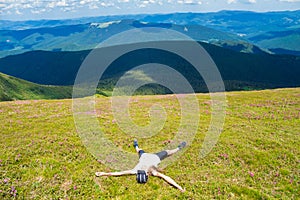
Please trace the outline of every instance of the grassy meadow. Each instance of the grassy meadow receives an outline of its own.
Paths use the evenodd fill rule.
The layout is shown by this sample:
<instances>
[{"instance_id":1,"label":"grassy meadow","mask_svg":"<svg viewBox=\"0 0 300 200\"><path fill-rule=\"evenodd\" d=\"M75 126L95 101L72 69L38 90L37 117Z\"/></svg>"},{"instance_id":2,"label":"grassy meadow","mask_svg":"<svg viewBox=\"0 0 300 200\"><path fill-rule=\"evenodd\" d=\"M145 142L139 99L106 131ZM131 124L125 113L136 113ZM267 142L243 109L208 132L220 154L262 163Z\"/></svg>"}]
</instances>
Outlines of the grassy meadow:
<instances>
[{"instance_id":1,"label":"grassy meadow","mask_svg":"<svg viewBox=\"0 0 300 200\"><path fill-rule=\"evenodd\" d=\"M163 170L165 174L173 178L177 183L185 188L186 192L182 193L157 177L150 177L148 183L143 185L136 183L135 176L111 177L95 177L94 172L99 171L107 171L111 170L90 154L83 145L76 131L73 118L72 107L72 100L31 100L4 102L0 102L0 199L300 199L300 88L243 92L226 92L227 103L226 118L223 131L215 148L204 159L198 159L200 149L210 122L210 97L206 94L198 94L201 115L198 131L192 144L188 144L188 149L181 158ZM159 95L155 96L133 96L130 111L134 122L140 125L146 125L149 121L148 110L154 103L162 105L165 109L168 117L165 125L158 135L151 138L140 140L140 146L147 151L158 151L164 148L168 142L176 133L180 119L180 106L175 96L171 95ZM96 111L101 129L119 147L126 151L134 152L132 145L132 137L122 132L113 118L110 101L110 97L104 97L98 96L96 100Z\"/></svg>"}]
</instances>

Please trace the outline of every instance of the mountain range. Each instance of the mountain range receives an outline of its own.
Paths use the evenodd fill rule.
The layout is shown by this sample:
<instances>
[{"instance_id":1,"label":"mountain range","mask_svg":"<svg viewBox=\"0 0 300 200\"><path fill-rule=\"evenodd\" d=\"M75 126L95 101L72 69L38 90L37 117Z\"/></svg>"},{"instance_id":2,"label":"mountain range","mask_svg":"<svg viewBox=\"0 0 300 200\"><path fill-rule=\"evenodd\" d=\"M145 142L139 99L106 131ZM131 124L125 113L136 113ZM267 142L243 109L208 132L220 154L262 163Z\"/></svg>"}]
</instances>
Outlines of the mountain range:
<instances>
[{"instance_id":1,"label":"mountain range","mask_svg":"<svg viewBox=\"0 0 300 200\"><path fill-rule=\"evenodd\" d=\"M102 37L100 41L106 39L105 35L110 35L132 28L132 21L137 21L144 23L169 24L170 27L176 30L184 30L186 26L192 26L195 32L201 32L202 27L213 29L208 32L221 31L226 37L231 33L229 40L237 40L246 41L255 45L263 49L282 49L287 50L291 53L300 51L299 42L300 44L300 10L295 11L269 12L262 13L246 11L225 11L206 13L178 13L164 14L142 15L131 15L109 16L91 17L75 19L57 20L19 21L0 21L0 38L1 46L5 46L6 50L10 50L10 54L17 53L21 53L20 49L35 50L49 50L56 49L56 45L51 42L51 38L56 36L57 31L61 30L66 33L75 33L74 41L78 41L82 38L78 35L81 31L88 41L85 46L81 47L69 45L60 45L67 50L82 50L91 47L96 47L90 44L89 38L94 38L93 31L89 32L88 27L93 24L103 28L103 30L96 30ZM52 49L43 49L46 45L37 46L37 48L29 48L36 42L42 42L43 38L50 40L48 43ZM91 44L99 44L99 38L98 38ZM32 28L35 31L31 37L29 33ZM197 34L194 40L200 40L203 35L199 38ZM189 35L195 35L195 33L189 33L183 32ZM0 56L9 55L1 52ZM21 39L20 36L28 36ZM281 51L281 53L286 53L286 51ZM205 35L203 40L207 39ZM278 54L278 51L273 52ZM57 38L62 40L64 38ZM118 22L117 24L112 22ZM223 39L216 37L218 39Z\"/></svg>"},{"instance_id":2,"label":"mountain range","mask_svg":"<svg viewBox=\"0 0 300 200\"><path fill-rule=\"evenodd\" d=\"M291 87L300 86L300 81L299 77L300 71L300 57L289 55L282 55L243 53L206 43L200 43L210 55L216 64L224 81L227 90L258 89L282 87ZM34 51L23 53L24 54L10 56L0 59L0 69L3 73L36 83L46 85L73 85L78 71L83 61L90 52L88 49L84 51L68 52ZM168 65L183 75L191 84L196 92L206 92L207 90L202 78L195 70L192 65L182 58L171 53L153 49L140 49L122 56L113 62L107 69L103 75L99 85L102 91L111 91L119 78L127 71L137 66L149 63L158 63ZM117 46L107 47L100 50L102 51L110 51L114 52L114 48L126 48L126 44L124 47ZM183 47L186 42L182 41Z\"/></svg>"},{"instance_id":3,"label":"mountain range","mask_svg":"<svg viewBox=\"0 0 300 200\"><path fill-rule=\"evenodd\" d=\"M300 87L299 77L300 73L300 46L300 11L295 11L259 13L244 11L222 11L215 13L181 13L146 15L106 16L64 20L47 20L16 22L12 21L0 21L0 65L1 79L0 86L3 90L0 96L2 100L37 98L68 98L71 94L71 87L74 83L77 72L87 55L100 43L118 33L138 28L147 28L152 27L175 31L182 33L199 42L210 55L216 64L224 81L226 90L245 90L284 87ZM98 87L98 93L104 95L110 95L113 88L121 76L134 67L151 62L161 63L170 66L186 77L196 92L207 92L207 88L200 74L185 60L169 53L151 49L141 49L122 56L111 64L100 81ZM162 86L150 84L139 89L136 94L159 94L172 93ZM112 48L126 48L127 43L104 48L103 51Z\"/></svg>"},{"instance_id":4,"label":"mountain range","mask_svg":"<svg viewBox=\"0 0 300 200\"><path fill-rule=\"evenodd\" d=\"M56 51L76 51L92 49L96 47L100 43L107 39L113 35L137 28L153 27L172 30L182 33L197 41L203 41L215 43L220 42L233 41L247 43L238 36L230 33L226 33L199 25L176 25L168 23L146 23L134 20L121 20L119 21L113 21L102 23L94 23L71 25L65 25L53 27L48 27L20 30L0 30L0 38L2 38L1 46L0 57L4 57L8 55L13 55L35 50Z\"/></svg>"}]
</instances>

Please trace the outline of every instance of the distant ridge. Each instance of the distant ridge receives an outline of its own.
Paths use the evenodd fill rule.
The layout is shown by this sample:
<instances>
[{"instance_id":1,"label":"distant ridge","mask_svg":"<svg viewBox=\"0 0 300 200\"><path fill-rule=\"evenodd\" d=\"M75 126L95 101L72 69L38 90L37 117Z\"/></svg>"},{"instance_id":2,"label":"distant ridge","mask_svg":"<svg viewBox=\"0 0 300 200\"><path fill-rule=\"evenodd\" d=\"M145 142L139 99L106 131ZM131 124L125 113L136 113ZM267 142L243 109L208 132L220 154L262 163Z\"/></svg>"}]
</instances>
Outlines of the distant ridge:
<instances>
[{"instance_id":1,"label":"distant ridge","mask_svg":"<svg viewBox=\"0 0 300 200\"><path fill-rule=\"evenodd\" d=\"M262 89L269 88L294 87L300 86L300 81L299 77L300 73L300 57L287 55L257 54L242 53L205 43L199 43L204 47L214 60L226 84L226 90ZM33 51L0 59L0 71L7 74L36 83L50 85L73 85L78 70L81 64L90 51L66 52ZM163 51L152 49L142 49L127 54L114 61L108 68L103 76L99 86L103 90L111 90L119 77L132 68L143 64L156 62L167 65L175 69L186 77L194 88L195 92L205 92L207 90L202 78L188 62L179 57ZM108 48L121 48L117 46ZM104 47L103 51L107 50Z\"/></svg>"},{"instance_id":2,"label":"distant ridge","mask_svg":"<svg viewBox=\"0 0 300 200\"><path fill-rule=\"evenodd\" d=\"M134 28L134 23L138 23L143 24L147 23L161 25L161 27L168 28L180 31L187 30L186 34L198 41L205 41L216 40L232 42L240 41L255 45L261 49L275 49L279 48L290 51L293 55L294 51L299 51L300 38L299 27L300 10L295 11L268 12L232 11L226 11L203 13L186 13L152 14L128 15L110 16L90 17L75 19L26 21L16 22L14 21L0 20L0 47L1 45L0 57L36 50L55 51L75 51L91 49L95 47L98 43L117 33ZM99 27L90 25L99 23ZM200 35L205 32L206 34Z\"/></svg>"},{"instance_id":3,"label":"distant ridge","mask_svg":"<svg viewBox=\"0 0 300 200\"><path fill-rule=\"evenodd\" d=\"M208 42L213 41L243 41L245 44L247 41L237 35L216 30L200 25L179 25L168 23L144 23L141 21L129 19L105 22L95 22L83 24L67 25L61 25L53 27L39 27L21 30L0 30L0 43L1 47L0 52L0 57L4 57L10 55L14 55L30 51L40 50L47 51L78 51L92 49L108 38L116 34L126 31L138 28L154 27L164 29L173 30L184 34L197 41L204 41Z\"/></svg>"}]
</instances>

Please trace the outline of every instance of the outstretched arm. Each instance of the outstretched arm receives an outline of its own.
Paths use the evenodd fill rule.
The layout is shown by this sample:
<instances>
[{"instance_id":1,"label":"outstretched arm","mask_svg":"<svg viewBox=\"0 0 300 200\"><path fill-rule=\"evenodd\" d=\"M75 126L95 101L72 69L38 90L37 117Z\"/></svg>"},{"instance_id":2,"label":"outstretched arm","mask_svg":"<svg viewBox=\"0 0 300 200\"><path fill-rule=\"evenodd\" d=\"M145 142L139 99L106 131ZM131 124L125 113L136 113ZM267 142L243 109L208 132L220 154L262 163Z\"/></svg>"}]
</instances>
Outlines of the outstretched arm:
<instances>
[{"instance_id":1,"label":"outstretched arm","mask_svg":"<svg viewBox=\"0 0 300 200\"><path fill-rule=\"evenodd\" d=\"M131 175L136 174L131 170L125 170L127 171L115 172L96 172L95 175L98 176L118 176L127 175Z\"/></svg>"},{"instance_id":2,"label":"outstretched arm","mask_svg":"<svg viewBox=\"0 0 300 200\"><path fill-rule=\"evenodd\" d=\"M184 192L186 191L171 178L170 177L163 174L159 172L156 171L156 170L151 172L153 176L155 176L159 177L163 179L167 182L172 185L178 189L182 192Z\"/></svg>"}]
</instances>

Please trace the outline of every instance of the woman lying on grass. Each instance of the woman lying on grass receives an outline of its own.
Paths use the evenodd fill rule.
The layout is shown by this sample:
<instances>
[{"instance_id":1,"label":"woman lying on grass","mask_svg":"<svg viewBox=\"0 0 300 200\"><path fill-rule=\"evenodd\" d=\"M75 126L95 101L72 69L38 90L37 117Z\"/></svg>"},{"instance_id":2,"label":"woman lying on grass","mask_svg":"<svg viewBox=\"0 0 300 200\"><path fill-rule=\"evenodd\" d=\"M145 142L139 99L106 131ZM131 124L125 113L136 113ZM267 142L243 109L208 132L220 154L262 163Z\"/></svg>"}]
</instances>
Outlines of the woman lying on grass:
<instances>
[{"instance_id":1,"label":"woman lying on grass","mask_svg":"<svg viewBox=\"0 0 300 200\"><path fill-rule=\"evenodd\" d=\"M171 178L159 172L157 168L159 163L164 159L167 157L172 155L180 150L186 146L186 142L181 142L183 143L179 144L177 148L172 150L167 150L152 154L153 153L145 153L145 151L139 148L138 145L137 140L134 140L134 146L136 150L139 155L139 162L133 169L119 172L108 172L110 173L102 172L95 172L96 176L115 176L128 175L132 175L136 174L136 179L138 183L146 183L148 179L148 176L151 175L156 176L162 178L170 184L177 188L182 192L186 191L180 186Z\"/></svg>"}]
</instances>

